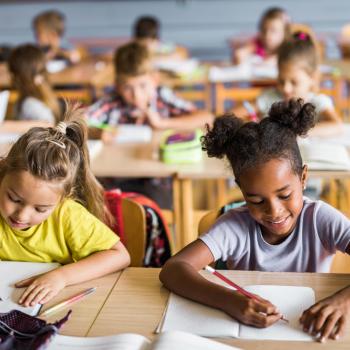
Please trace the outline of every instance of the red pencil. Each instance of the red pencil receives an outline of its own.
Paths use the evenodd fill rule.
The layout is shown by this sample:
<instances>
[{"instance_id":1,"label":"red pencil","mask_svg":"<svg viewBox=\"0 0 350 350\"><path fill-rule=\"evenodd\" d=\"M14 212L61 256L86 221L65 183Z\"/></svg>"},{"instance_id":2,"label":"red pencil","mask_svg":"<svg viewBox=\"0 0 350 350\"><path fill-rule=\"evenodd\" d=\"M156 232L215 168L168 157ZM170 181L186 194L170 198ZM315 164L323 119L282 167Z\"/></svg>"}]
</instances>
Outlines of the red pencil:
<instances>
[{"instance_id":1,"label":"red pencil","mask_svg":"<svg viewBox=\"0 0 350 350\"><path fill-rule=\"evenodd\" d=\"M240 293L248 297L257 301L261 300L255 295L249 292L238 285L234 282L230 280L226 277L217 271L213 268L209 266L207 266L206 265L205 270L216 276L227 284L233 287ZM285 321L286 322L290 322L282 316L281 320Z\"/></svg>"}]
</instances>

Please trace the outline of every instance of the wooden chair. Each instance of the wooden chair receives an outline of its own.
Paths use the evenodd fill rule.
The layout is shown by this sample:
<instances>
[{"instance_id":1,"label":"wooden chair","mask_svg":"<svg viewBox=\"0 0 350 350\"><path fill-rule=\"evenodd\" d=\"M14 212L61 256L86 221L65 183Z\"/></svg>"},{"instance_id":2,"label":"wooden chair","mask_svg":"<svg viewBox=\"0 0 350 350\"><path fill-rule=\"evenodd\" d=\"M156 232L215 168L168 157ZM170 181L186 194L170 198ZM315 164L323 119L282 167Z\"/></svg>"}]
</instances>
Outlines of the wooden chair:
<instances>
[{"instance_id":1,"label":"wooden chair","mask_svg":"<svg viewBox=\"0 0 350 350\"><path fill-rule=\"evenodd\" d=\"M200 109L204 109L210 111L211 109L210 86L206 83L201 83L199 84L192 84L174 85L173 88L177 95L184 99L193 103Z\"/></svg>"},{"instance_id":2,"label":"wooden chair","mask_svg":"<svg viewBox=\"0 0 350 350\"><path fill-rule=\"evenodd\" d=\"M335 273L350 273L350 255L344 254L338 251L333 259L330 272ZM198 227L198 234L200 235L204 233L215 223L216 219L220 216L220 212L216 210L217 211L211 211L203 216L200 221Z\"/></svg>"},{"instance_id":3,"label":"wooden chair","mask_svg":"<svg viewBox=\"0 0 350 350\"><path fill-rule=\"evenodd\" d=\"M146 246L146 220L144 208L139 204L129 199L123 198L122 201L122 214L124 225L124 232L126 239L126 247L129 252L131 259L130 267L141 267L143 264L144 255Z\"/></svg>"},{"instance_id":4,"label":"wooden chair","mask_svg":"<svg viewBox=\"0 0 350 350\"><path fill-rule=\"evenodd\" d=\"M86 88L72 89L61 89L55 90L56 95L62 99L76 101L81 103L84 105L89 105L92 103L94 95L93 90L87 87Z\"/></svg>"},{"instance_id":5,"label":"wooden chair","mask_svg":"<svg viewBox=\"0 0 350 350\"><path fill-rule=\"evenodd\" d=\"M339 75L332 75L324 74L321 79L319 92L328 95L332 100L336 109L340 116L348 115L350 111L349 108L349 104L348 97L344 96L343 92L345 87L345 81L343 77Z\"/></svg>"},{"instance_id":6,"label":"wooden chair","mask_svg":"<svg viewBox=\"0 0 350 350\"><path fill-rule=\"evenodd\" d=\"M254 86L250 87L240 87L231 84L228 86L224 83L215 83L215 114L220 115L227 111L226 105L227 101L229 101L234 104L240 105L245 101L252 102L256 100L258 96L262 93L263 88Z\"/></svg>"}]
</instances>

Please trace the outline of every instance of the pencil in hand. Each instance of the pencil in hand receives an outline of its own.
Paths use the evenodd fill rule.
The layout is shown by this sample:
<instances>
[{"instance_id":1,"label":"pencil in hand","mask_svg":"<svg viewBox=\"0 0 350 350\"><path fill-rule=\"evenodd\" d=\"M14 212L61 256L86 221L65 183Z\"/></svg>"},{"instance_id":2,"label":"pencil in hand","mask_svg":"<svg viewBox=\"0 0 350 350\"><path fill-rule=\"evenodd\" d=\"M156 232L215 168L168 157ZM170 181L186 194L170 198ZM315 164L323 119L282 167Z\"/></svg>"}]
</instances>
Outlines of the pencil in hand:
<instances>
[{"instance_id":1,"label":"pencil in hand","mask_svg":"<svg viewBox=\"0 0 350 350\"><path fill-rule=\"evenodd\" d=\"M247 297L253 299L257 301L259 301L259 298L255 295L246 290L220 273L213 268L209 266L206 266L204 269L217 277L223 281L230 286L236 289L238 292ZM281 320L286 322L289 323L289 319L288 321L282 314Z\"/></svg>"}]
</instances>

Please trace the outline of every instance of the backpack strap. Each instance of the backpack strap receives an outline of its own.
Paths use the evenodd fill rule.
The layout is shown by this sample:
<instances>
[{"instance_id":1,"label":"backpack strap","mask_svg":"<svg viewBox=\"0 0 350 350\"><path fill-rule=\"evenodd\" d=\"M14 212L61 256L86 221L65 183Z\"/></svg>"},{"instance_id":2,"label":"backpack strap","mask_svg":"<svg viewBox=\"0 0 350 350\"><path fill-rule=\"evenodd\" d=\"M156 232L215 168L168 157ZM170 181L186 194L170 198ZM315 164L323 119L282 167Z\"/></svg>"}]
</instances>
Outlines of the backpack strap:
<instances>
[{"instance_id":1,"label":"backpack strap","mask_svg":"<svg viewBox=\"0 0 350 350\"><path fill-rule=\"evenodd\" d=\"M126 237L125 233L124 226L122 211L122 201L123 195L120 189L112 189L114 190L105 191L105 200L110 211L116 222L111 225L110 226L113 231L120 237L121 241L125 246L126 244Z\"/></svg>"}]
</instances>

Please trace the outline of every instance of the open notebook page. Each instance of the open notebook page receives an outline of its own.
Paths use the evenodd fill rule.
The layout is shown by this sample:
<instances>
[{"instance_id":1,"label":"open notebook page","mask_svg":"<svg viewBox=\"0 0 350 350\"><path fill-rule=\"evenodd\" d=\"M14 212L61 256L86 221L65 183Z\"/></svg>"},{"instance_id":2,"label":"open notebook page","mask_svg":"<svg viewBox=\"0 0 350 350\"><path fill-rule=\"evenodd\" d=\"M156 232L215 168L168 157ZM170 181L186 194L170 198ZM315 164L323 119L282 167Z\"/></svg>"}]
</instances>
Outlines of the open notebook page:
<instances>
[{"instance_id":1,"label":"open notebook page","mask_svg":"<svg viewBox=\"0 0 350 350\"><path fill-rule=\"evenodd\" d=\"M150 342L144 337L140 335L136 334L129 334L125 334L113 335L109 336L97 337L77 337L58 335L54 338L52 343L48 346L48 350L76 350L80 349L89 350L145 350L149 349Z\"/></svg>"},{"instance_id":2,"label":"open notebook page","mask_svg":"<svg viewBox=\"0 0 350 350\"><path fill-rule=\"evenodd\" d=\"M11 310L16 309L31 315L37 315L41 307L40 303L32 307L26 307L20 306L17 302L26 288L15 288L14 284L19 281L33 276L47 272L59 266L59 264L53 263L42 263L22 262L0 261L0 274L1 278L0 291L0 312L3 313Z\"/></svg>"},{"instance_id":3,"label":"open notebook page","mask_svg":"<svg viewBox=\"0 0 350 350\"><path fill-rule=\"evenodd\" d=\"M310 335L302 331L299 321L302 312L315 303L315 295L313 289L308 287L288 286L262 285L258 285L254 286L248 286L245 289L266 299L271 301L280 311L289 322L280 321L267 328L260 329L240 324L239 338L258 339L291 340L308 341L312 341L313 339Z\"/></svg>"},{"instance_id":4,"label":"open notebook page","mask_svg":"<svg viewBox=\"0 0 350 350\"><path fill-rule=\"evenodd\" d=\"M192 333L203 336L212 337L231 337L255 339L290 340L300 341L313 340L310 336L302 331L299 321L302 312L315 302L315 296L313 290L307 287L265 285L255 286L245 287L245 289L250 290L270 301L278 307L282 313L290 322L286 323L280 320L276 324L264 329L260 329L253 327L242 325L223 312L192 301L173 294L170 295L166 312L162 323L160 327L161 331L166 331L175 330L182 331L191 330Z\"/></svg>"},{"instance_id":5,"label":"open notebook page","mask_svg":"<svg viewBox=\"0 0 350 350\"><path fill-rule=\"evenodd\" d=\"M239 331L239 323L228 315L221 311L181 297L175 294L171 293L169 299L166 312L161 327L162 332L173 330L182 331L186 331L190 330L193 334L210 337L238 337Z\"/></svg>"}]
</instances>

